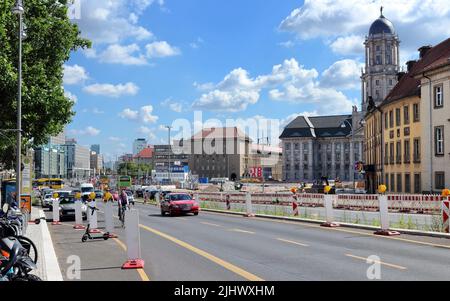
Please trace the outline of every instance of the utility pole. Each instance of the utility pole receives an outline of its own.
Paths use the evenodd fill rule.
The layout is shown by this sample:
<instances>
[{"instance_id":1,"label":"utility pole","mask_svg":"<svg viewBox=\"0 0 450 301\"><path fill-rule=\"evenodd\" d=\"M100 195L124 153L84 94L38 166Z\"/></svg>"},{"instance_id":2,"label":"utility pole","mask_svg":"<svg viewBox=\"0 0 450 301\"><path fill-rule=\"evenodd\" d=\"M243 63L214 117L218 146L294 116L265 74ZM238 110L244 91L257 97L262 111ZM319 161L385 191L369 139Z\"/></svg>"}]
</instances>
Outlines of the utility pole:
<instances>
[{"instance_id":1,"label":"utility pole","mask_svg":"<svg viewBox=\"0 0 450 301\"><path fill-rule=\"evenodd\" d=\"M24 32L23 31L23 18L24 10L22 0L17 0L12 10L13 14L17 14L19 17L19 31L18 35L19 39L19 50L18 73L18 85L17 108L17 137L16 160L16 200L19 205L19 208L21 208L21 179L22 175L21 168L21 150L22 128L22 124L21 120L22 116L22 110L21 106L22 96L22 40Z\"/></svg>"}]
</instances>

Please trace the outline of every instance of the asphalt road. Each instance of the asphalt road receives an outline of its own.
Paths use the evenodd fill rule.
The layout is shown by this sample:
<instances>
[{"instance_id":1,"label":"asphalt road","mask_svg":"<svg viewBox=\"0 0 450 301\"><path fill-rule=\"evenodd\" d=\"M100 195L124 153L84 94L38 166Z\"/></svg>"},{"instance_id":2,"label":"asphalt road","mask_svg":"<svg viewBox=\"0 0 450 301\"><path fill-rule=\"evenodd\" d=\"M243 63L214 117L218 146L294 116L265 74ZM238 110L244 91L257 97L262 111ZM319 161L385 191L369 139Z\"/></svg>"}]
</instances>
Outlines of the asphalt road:
<instances>
[{"instance_id":1,"label":"asphalt road","mask_svg":"<svg viewBox=\"0 0 450 301\"><path fill-rule=\"evenodd\" d=\"M267 220L256 218L251 219L233 216L203 212L198 216L162 217L158 208L152 206L139 204L135 206L140 211L140 227L142 256L146 263L145 272L150 280L173 280L178 281L201 280L219 281L230 280L368 280L367 271L370 266L366 261L369 256L377 256L380 262L381 280L450 280L450 240L445 239L404 236L394 239L375 236L369 231L349 229L327 229L311 224Z\"/></svg>"}]
</instances>

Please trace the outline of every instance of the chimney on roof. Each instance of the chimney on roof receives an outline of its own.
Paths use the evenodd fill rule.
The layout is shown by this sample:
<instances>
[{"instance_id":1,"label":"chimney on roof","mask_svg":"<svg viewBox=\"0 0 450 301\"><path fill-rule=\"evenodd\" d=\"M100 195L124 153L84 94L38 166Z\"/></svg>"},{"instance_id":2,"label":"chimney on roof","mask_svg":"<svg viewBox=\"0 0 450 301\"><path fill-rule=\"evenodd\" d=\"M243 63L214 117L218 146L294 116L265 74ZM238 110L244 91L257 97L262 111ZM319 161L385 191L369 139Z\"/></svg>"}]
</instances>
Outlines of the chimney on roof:
<instances>
[{"instance_id":1,"label":"chimney on roof","mask_svg":"<svg viewBox=\"0 0 450 301\"><path fill-rule=\"evenodd\" d=\"M399 81L403 78L406 73L404 72L398 72L397 75L397 81Z\"/></svg>"},{"instance_id":2,"label":"chimney on roof","mask_svg":"<svg viewBox=\"0 0 450 301\"><path fill-rule=\"evenodd\" d=\"M420 54L420 58L422 59L431 48L432 50L432 46L430 45L425 45L427 46L423 46L420 48L418 50Z\"/></svg>"},{"instance_id":3,"label":"chimney on roof","mask_svg":"<svg viewBox=\"0 0 450 301\"><path fill-rule=\"evenodd\" d=\"M407 72L410 72L414 66L417 62L416 60L411 60L406 63L407 67Z\"/></svg>"}]
</instances>

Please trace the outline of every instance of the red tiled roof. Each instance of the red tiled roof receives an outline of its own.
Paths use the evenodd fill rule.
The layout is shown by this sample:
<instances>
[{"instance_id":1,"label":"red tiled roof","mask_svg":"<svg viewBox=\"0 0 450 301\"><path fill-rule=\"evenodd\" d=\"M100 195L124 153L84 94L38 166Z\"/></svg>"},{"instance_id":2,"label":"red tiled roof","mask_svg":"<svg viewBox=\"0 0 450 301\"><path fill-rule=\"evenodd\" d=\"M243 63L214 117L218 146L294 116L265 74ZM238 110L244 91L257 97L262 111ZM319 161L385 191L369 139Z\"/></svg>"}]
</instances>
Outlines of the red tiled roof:
<instances>
[{"instance_id":1,"label":"red tiled roof","mask_svg":"<svg viewBox=\"0 0 450 301\"><path fill-rule=\"evenodd\" d=\"M423 58L416 62L410 71L403 76L402 78L387 96L382 105L390 103L400 99L416 95L420 95L420 88L421 80L414 77L421 74L424 72L429 71L438 67L450 64L450 38L433 47L423 56Z\"/></svg>"},{"instance_id":2,"label":"red tiled roof","mask_svg":"<svg viewBox=\"0 0 450 301\"><path fill-rule=\"evenodd\" d=\"M134 158L138 159L151 159L153 156L154 149L150 147L146 147L148 148L143 149L140 153L135 156Z\"/></svg>"}]
</instances>

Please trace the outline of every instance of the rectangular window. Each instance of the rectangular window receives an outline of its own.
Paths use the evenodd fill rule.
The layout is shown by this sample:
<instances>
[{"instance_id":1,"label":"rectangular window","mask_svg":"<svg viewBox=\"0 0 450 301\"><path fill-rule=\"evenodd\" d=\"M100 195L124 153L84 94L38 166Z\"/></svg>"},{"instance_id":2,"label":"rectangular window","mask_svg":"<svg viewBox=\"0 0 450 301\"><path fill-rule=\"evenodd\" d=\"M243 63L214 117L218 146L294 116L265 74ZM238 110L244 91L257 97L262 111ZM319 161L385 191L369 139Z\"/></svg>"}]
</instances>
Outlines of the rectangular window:
<instances>
[{"instance_id":1,"label":"rectangular window","mask_svg":"<svg viewBox=\"0 0 450 301\"><path fill-rule=\"evenodd\" d=\"M438 156L443 156L444 154L444 127L442 126L438 126L440 127L435 127L435 155Z\"/></svg>"},{"instance_id":2,"label":"rectangular window","mask_svg":"<svg viewBox=\"0 0 450 301\"><path fill-rule=\"evenodd\" d=\"M413 114L414 122L419 122L420 120L420 108L419 104L414 104L413 107Z\"/></svg>"},{"instance_id":3,"label":"rectangular window","mask_svg":"<svg viewBox=\"0 0 450 301\"><path fill-rule=\"evenodd\" d=\"M414 174L414 193L418 194L422 193L421 180L421 174Z\"/></svg>"},{"instance_id":4,"label":"rectangular window","mask_svg":"<svg viewBox=\"0 0 450 301\"><path fill-rule=\"evenodd\" d=\"M442 84L434 87L434 104L435 108L442 108L444 104L443 86Z\"/></svg>"},{"instance_id":5,"label":"rectangular window","mask_svg":"<svg viewBox=\"0 0 450 301\"><path fill-rule=\"evenodd\" d=\"M390 190L391 192L395 192L395 174L391 174L390 177Z\"/></svg>"},{"instance_id":6,"label":"rectangular window","mask_svg":"<svg viewBox=\"0 0 450 301\"><path fill-rule=\"evenodd\" d=\"M398 107L396 110L396 126L400 126L401 124L401 111Z\"/></svg>"},{"instance_id":7,"label":"rectangular window","mask_svg":"<svg viewBox=\"0 0 450 301\"><path fill-rule=\"evenodd\" d=\"M404 124L409 124L410 122L409 106L404 106Z\"/></svg>"},{"instance_id":8,"label":"rectangular window","mask_svg":"<svg viewBox=\"0 0 450 301\"><path fill-rule=\"evenodd\" d=\"M380 81L378 80L376 80L376 86L379 86L380 85Z\"/></svg>"},{"instance_id":9,"label":"rectangular window","mask_svg":"<svg viewBox=\"0 0 450 301\"><path fill-rule=\"evenodd\" d=\"M397 141L396 148L396 162L397 164L401 164L402 162L401 163L402 157L402 148L400 140L398 143Z\"/></svg>"},{"instance_id":10,"label":"rectangular window","mask_svg":"<svg viewBox=\"0 0 450 301\"><path fill-rule=\"evenodd\" d=\"M409 164L410 162L410 157L411 159L410 152L410 140L405 140L404 143L404 163Z\"/></svg>"},{"instance_id":11,"label":"rectangular window","mask_svg":"<svg viewBox=\"0 0 450 301\"><path fill-rule=\"evenodd\" d=\"M384 161L385 165L389 164L389 155L388 148L389 150L389 145L387 142L385 145L385 151L384 149L385 155ZM388 183L387 181L386 183Z\"/></svg>"},{"instance_id":12,"label":"rectangular window","mask_svg":"<svg viewBox=\"0 0 450 301\"><path fill-rule=\"evenodd\" d=\"M377 55L376 58L376 65L381 65L382 64L382 60L381 55Z\"/></svg>"},{"instance_id":13,"label":"rectangular window","mask_svg":"<svg viewBox=\"0 0 450 301\"><path fill-rule=\"evenodd\" d=\"M392 128L394 127L394 117L392 109L389 113L389 127Z\"/></svg>"},{"instance_id":14,"label":"rectangular window","mask_svg":"<svg viewBox=\"0 0 450 301\"><path fill-rule=\"evenodd\" d=\"M392 141L390 144L390 164L394 164L394 144Z\"/></svg>"},{"instance_id":15,"label":"rectangular window","mask_svg":"<svg viewBox=\"0 0 450 301\"><path fill-rule=\"evenodd\" d=\"M445 172L436 172L435 175L435 189L440 190L445 189Z\"/></svg>"},{"instance_id":16,"label":"rectangular window","mask_svg":"<svg viewBox=\"0 0 450 301\"><path fill-rule=\"evenodd\" d=\"M388 113L386 113L384 114L385 118L385 129L388 129L389 127L389 118Z\"/></svg>"},{"instance_id":17,"label":"rectangular window","mask_svg":"<svg viewBox=\"0 0 450 301\"><path fill-rule=\"evenodd\" d=\"M421 149L420 138L415 138L414 141L414 151L414 163L420 163L421 161Z\"/></svg>"},{"instance_id":18,"label":"rectangular window","mask_svg":"<svg viewBox=\"0 0 450 301\"><path fill-rule=\"evenodd\" d=\"M397 187L396 191L397 193L401 193L402 191L402 174L397 174Z\"/></svg>"},{"instance_id":19,"label":"rectangular window","mask_svg":"<svg viewBox=\"0 0 450 301\"><path fill-rule=\"evenodd\" d=\"M411 175L409 174L405 174L405 193L411 193Z\"/></svg>"},{"instance_id":20,"label":"rectangular window","mask_svg":"<svg viewBox=\"0 0 450 301\"><path fill-rule=\"evenodd\" d=\"M389 186L388 187L387 191L388 190L390 190L389 183L389 176L388 172L385 176L385 185Z\"/></svg>"}]
</instances>

